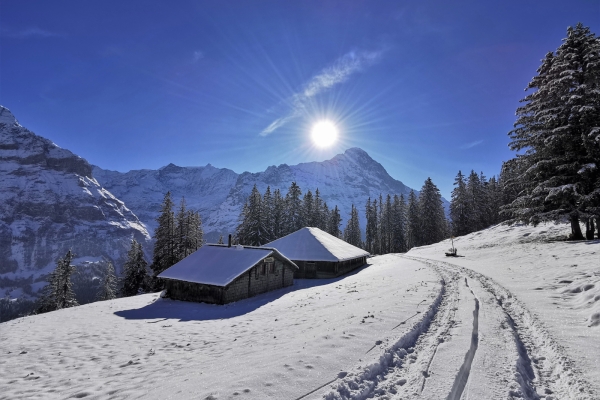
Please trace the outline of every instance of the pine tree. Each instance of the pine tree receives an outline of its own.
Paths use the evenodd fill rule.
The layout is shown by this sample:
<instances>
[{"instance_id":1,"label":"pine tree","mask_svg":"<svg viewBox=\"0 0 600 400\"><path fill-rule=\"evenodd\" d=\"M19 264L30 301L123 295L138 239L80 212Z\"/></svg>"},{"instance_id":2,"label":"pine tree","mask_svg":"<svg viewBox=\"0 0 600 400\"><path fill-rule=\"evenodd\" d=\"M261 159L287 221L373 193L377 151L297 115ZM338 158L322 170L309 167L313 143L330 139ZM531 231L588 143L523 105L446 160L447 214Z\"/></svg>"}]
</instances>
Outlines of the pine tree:
<instances>
[{"instance_id":1,"label":"pine tree","mask_svg":"<svg viewBox=\"0 0 600 400\"><path fill-rule=\"evenodd\" d=\"M155 231L154 236L155 241L154 245L153 262L151 268L156 276L173 265L178 261L176 255L175 225L175 221L173 209L173 204L170 192L167 192L162 203L160 216L157 218L158 226Z\"/></svg>"},{"instance_id":2,"label":"pine tree","mask_svg":"<svg viewBox=\"0 0 600 400\"><path fill-rule=\"evenodd\" d=\"M521 186L515 199L503 209L514 220L535 224L545 221L557 221L566 216L571 221L572 239L584 239L579 224L580 218L595 214L600 204L600 167L596 164L600 158L600 40L580 23L575 28L569 27L566 38L555 53L548 53L526 90L534 90L522 100L523 105L517 109L517 120L514 128L509 134L511 139L510 148L517 151L524 150L523 154L517 155L512 170L518 174L517 180Z\"/></svg>"},{"instance_id":3,"label":"pine tree","mask_svg":"<svg viewBox=\"0 0 600 400\"><path fill-rule=\"evenodd\" d=\"M303 205L301 197L302 192L299 186L294 182L292 182L285 199L285 224L284 235L294 232L304 227L303 212Z\"/></svg>"},{"instance_id":4,"label":"pine tree","mask_svg":"<svg viewBox=\"0 0 600 400\"><path fill-rule=\"evenodd\" d=\"M224 244L224 240L223 235L220 235L219 239L218 240L217 244L222 244L220 245Z\"/></svg>"},{"instance_id":5,"label":"pine tree","mask_svg":"<svg viewBox=\"0 0 600 400\"><path fill-rule=\"evenodd\" d=\"M96 298L100 301L110 300L116 298L116 292L117 280L114 268L111 262L108 262L107 264L105 273Z\"/></svg>"},{"instance_id":6,"label":"pine tree","mask_svg":"<svg viewBox=\"0 0 600 400\"><path fill-rule=\"evenodd\" d=\"M421 190L418 201L419 205L420 223L421 232L420 239L420 245L427 245L439 242L445 238L446 232L446 221L440 192L436 185L432 182L431 178L427 178Z\"/></svg>"},{"instance_id":7,"label":"pine tree","mask_svg":"<svg viewBox=\"0 0 600 400\"><path fill-rule=\"evenodd\" d=\"M407 217L407 249L421 245L421 237L420 214L419 210L418 199L413 190L412 189L408 196Z\"/></svg>"},{"instance_id":8,"label":"pine tree","mask_svg":"<svg viewBox=\"0 0 600 400\"><path fill-rule=\"evenodd\" d=\"M322 209L319 220L318 228L326 232L328 231L331 218L331 213L327 204L324 200L323 203Z\"/></svg>"},{"instance_id":9,"label":"pine tree","mask_svg":"<svg viewBox=\"0 0 600 400\"><path fill-rule=\"evenodd\" d=\"M344 240L349 243L357 247L362 247L362 243L361 234L359 223L358 210L354 206L354 204L352 204L351 214L344 231Z\"/></svg>"},{"instance_id":10,"label":"pine tree","mask_svg":"<svg viewBox=\"0 0 600 400\"><path fill-rule=\"evenodd\" d=\"M175 262L178 262L187 256L187 247L189 243L188 238L189 228L188 223L190 222L188 218L188 212L186 209L186 204L185 199L186 198L182 197L179 207L175 216L174 240L175 252Z\"/></svg>"},{"instance_id":11,"label":"pine tree","mask_svg":"<svg viewBox=\"0 0 600 400\"><path fill-rule=\"evenodd\" d=\"M309 189L303 198L302 211L302 218L304 222L304 226L313 227L316 225L315 216L315 208L313 196L311 190Z\"/></svg>"},{"instance_id":12,"label":"pine tree","mask_svg":"<svg viewBox=\"0 0 600 400\"><path fill-rule=\"evenodd\" d=\"M272 222L272 232L274 240L283 237L285 233L284 225L285 209L285 201L281 195L280 189L276 189L274 193L273 199Z\"/></svg>"},{"instance_id":13,"label":"pine tree","mask_svg":"<svg viewBox=\"0 0 600 400\"><path fill-rule=\"evenodd\" d=\"M40 305L38 309L40 313L72 307L78 305L72 288L71 275L76 272L76 267L71 264L74 255L70 249L66 254L64 258L60 258L55 269L50 275L48 283L44 288L40 300Z\"/></svg>"},{"instance_id":14,"label":"pine tree","mask_svg":"<svg viewBox=\"0 0 600 400\"><path fill-rule=\"evenodd\" d=\"M314 199L313 204L314 202L314 209L312 217L311 216L312 221L311 225L320 229L325 230L326 222L326 218L324 206L326 206L321 197L318 187L315 191Z\"/></svg>"},{"instance_id":15,"label":"pine tree","mask_svg":"<svg viewBox=\"0 0 600 400\"><path fill-rule=\"evenodd\" d=\"M327 232L333 236L339 238L343 235L340 228L342 222L340 212L337 205L332 210L329 220Z\"/></svg>"},{"instance_id":16,"label":"pine tree","mask_svg":"<svg viewBox=\"0 0 600 400\"><path fill-rule=\"evenodd\" d=\"M266 232L265 243L269 242L276 239L274 233L275 228L274 213L275 208L273 194L272 196L270 186L268 186L263 196L262 201L262 207L264 219L264 224Z\"/></svg>"},{"instance_id":17,"label":"pine tree","mask_svg":"<svg viewBox=\"0 0 600 400\"><path fill-rule=\"evenodd\" d=\"M450 215L452 222L452 231L455 236L461 236L472 232L469 219L470 209L470 205L469 196L464 176L461 171L459 171L454 182L455 187L451 193Z\"/></svg>"},{"instance_id":18,"label":"pine tree","mask_svg":"<svg viewBox=\"0 0 600 400\"><path fill-rule=\"evenodd\" d=\"M247 229L244 239L244 244L254 246L260 246L268 242L270 237L266 228L265 219L262 202L262 198L255 184L248 200L248 206L245 225Z\"/></svg>"},{"instance_id":19,"label":"pine tree","mask_svg":"<svg viewBox=\"0 0 600 400\"><path fill-rule=\"evenodd\" d=\"M392 249L391 251L396 253L399 252L403 253L407 251L406 242L407 227L406 214L406 203L402 194L400 196L394 195L393 210L393 220L392 225L393 232L392 236L393 238Z\"/></svg>"},{"instance_id":20,"label":"pine tree","mask_svg":"<svg viewBox=\"0 0 600 400\"><path fill-rule=\"evenodd\" d=\"M142 245L132 238L131 246L128 252L128 257L123 269L123 285L122 292L123 296L132 296L141 292L147 275L147 263L144 258Z\"/></svg>"},{"instance_id":21,"label":"pine tree","mask_svg":"<svg viewBox=\"0 0 600 400\"><path fill-rule=\"evenodd\" d=\"M372 254L376 254L374 249L375 245L375 236L377 233L377 216L374 210L372 202L370 197L369 197L365 206L366 225L365 234L365 247L368 252Z\"/></svg>"}]
</instances>

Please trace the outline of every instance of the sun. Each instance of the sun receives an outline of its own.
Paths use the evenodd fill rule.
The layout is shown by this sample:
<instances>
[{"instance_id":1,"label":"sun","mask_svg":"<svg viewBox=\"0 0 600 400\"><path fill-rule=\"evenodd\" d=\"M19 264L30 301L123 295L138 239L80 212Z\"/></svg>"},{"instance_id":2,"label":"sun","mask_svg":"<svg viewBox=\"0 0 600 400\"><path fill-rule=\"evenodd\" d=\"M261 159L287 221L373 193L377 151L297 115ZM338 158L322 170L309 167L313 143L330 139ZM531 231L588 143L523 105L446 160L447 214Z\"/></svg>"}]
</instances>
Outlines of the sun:
<instances>
[{"instance_id":1,"label":"sun","mask_svg":"<svg viewBox=\"0 0 600 400\"><path fill-rule=\"evenodd\" d=\"M313 125L311 136L314 143L317 147L325 148L330 146L336 142L338 135L338 130L334 123L330 121L326 120L322 120Z\"/></svg>"}]
</instances>

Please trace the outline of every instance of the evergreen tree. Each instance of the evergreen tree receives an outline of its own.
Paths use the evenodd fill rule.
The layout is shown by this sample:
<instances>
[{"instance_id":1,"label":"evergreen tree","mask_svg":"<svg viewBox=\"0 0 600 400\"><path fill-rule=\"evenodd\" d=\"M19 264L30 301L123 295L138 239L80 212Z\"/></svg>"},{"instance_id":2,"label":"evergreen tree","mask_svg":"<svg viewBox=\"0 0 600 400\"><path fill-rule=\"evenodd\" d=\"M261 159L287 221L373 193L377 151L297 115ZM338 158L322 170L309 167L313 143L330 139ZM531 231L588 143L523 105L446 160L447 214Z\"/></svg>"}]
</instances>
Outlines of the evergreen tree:
<instances>
[{"instance_id":1,"label":"evergreen tree","mask_svg":"<svg viewBox=\"0 0 600 400\"><path fill-rule=\"evenodd\" d=\"M76 272L76 267L71 264L74 255L70 249L66 254L64 258L60 258L55 269L50 275L48 283L44 288L40 300L40 305L38 309L40 313L72 307L78 305L72 287L71 275Z\"/></svg>"},{"instance_id":2,"label":"evergreen tree","mask_svg":"<svg viewBox=\"0 0 600 400\"><path fill-rule=\"evenodd\" d=\"M351 214L344 231L344 240L349 243L357 247L362 247L361 233L359 223L358 210L352 205Z\"/></svg>"},{"instance_id":3,"label":"evergreen tree","mask_svg":"<svg viewBox=\"0 0 600 400\"><path fill-rule=\"evenodd\" d=\"M406 242L407 225L406 216L406 203L402 194L400 196L394 195L392 227L393 231L392 235L393 239L392 247L391 251L396 253L399 252L403 253L407 251Z\"/></svg>"},{"instance_id":4,"label":"evergreen tree","mask_svg":"<svg viewBox=\"0 0 600 400\"><path fill-rule=\"evenodd\" d=\"M515 199L503 211L515 220L535 224L545 221L557 221L566 216L571 221L572 239L584 239L579 224L579 219L595 213L600 203L600 169L597 163L600 158L600 65L600 40L588 29L579 23L575 28L569 27L566 38L555 53L548 53L526 90L534 90L522 100L523 105L517 109L517 119L514 130L509 133L511 140L510 149L525 152L514 159L514 172L518 173L517 181L522 185Z\"/></svg>"},{"instance_id":5,"label":"evergreen tree","mask_svg":"<svg viewBox=\"0 0 600 400\"><path fill-rule=\"evenodd\" d=\"M461 171L459 171L454 182L455 187L451 193L450 215L452 222L452 231L455 236L461 236L472 232L471 228L469 215L470 213L470 205L469 196L464 176Z\"/></svg>"},{"instance_id":6,"label":"evergreen tree","mask_svg":"<svg viewBox=\"0 0 600 400\"><path fill-rule=\"evenodd\" d=\"M264 219L264 224L266 233L265 242L266 243L276 239L274 233L275 228L274 225L274 208L275 210L274 200L273 196L271 192L270 186L268 186L263 196L262 201L262 211Z\"/></svg>"},{"instance_id":7,"label":"evergreen tree","mask_svg":"<svg viewBox=\"0 0 600 400\"><path fill-rule=\"evenodd\" d=\"M343 235L340 228L342 222L340 212L337 205L332 210L330 215L327 232L333 236L339 238Z\"/></svg>"},{"instance_id":8,"label":"evergreen tree","mask_svg":"<svg viewBox=\"0 0 600 400\"><path fill-rule=\"evenodd\" d=\"M321 210L319 221L318 228L326 232L328 231L331 218L331 213L328 206L326 202L323 201L323 205Z\"/></svg>"},{"instance_id":9,"label":"evergreen tree","mask_svg":"<svg viewBox=\"0 0 600 400\"><path fill-rule=\"evenodd\" d=\"M323 201L321 197L318 187L315 192L314 199L313 204L314 202L314 211L312 217L311 216L312 221L311 225L325 231L326 229L326 213L324 207L326 205Z\"/></svg>"},{"instance_id":10,"label":"evergreen tree","mask_svg":"<svg viewBox=\"0 0 600 400\"><path fill-rule=\"evenodd\" d=\"M375 211L370 197L369 197L365 206L366 225L365 236L365 247L368 252L372 254L376 254L375 249L375 237L377 233L377 215ZM376 206L376 200L375 203Z\"/></svg>"},{"instance_id":11,"label":"evergreen tree","mask_svg":"<svg viewBox=\"0 0 600 400\"><path fill-rule=\"evenodd\" d=\"M408 199L407 214L407 249L421 245L421 236L420 215L418 201L417 197L412 189L409 195Z\"/></svg>"},{"instance_id":12,"label":"evergreen tree","mask_svg":"<svg viewBox=\"0 0 600 400\"><path fill-rule=\"evenodd\" d=\"M218 240L217 244L222 244L220 245L224 244L223 234L222 236L221 234Z\"/></svg>"},{"instance_id":13,"label":"evergreen tree","mask_svg":"<svg viewBox=\"0 0 600 400\"><path fill-rule=\"evenodd\" d=\"M303 203L301 198L302 192L299 186L294 182L292 182L285 199L285 224L284 235L294 232L304 227L303 212Z\"/></svg>"},{"instance_id":14,"label":"evergreen tree","mask_svg":"<svg viewBox=\"0 0 600 400\"><path fill-rule=\"evenodd\" d=\"M153 261L151 266L155 276L159 274L176 263L178 260L176 254L175 225L175 221L173 209L173 203L170 192L167 192L162 203L160 216L157 218L158 226L155 231L154 236L155 241L154 246Z\"/></svg>"},{"instance_id":15,"label":"evergreen tree","mask_svg":"<svg viewBox=\"0 0 600 400\"><path fill-rule=\"evenodd\" d=\"M304 222L304 226L312 227L316 226L315 213L315 208L313 196L311 190L309 189L303 198L302 211L302 218Z\"/></svg>"},{"instance_id":16,"label":"evergreen tree","mask_svg":"<svg viewBox=\"0 0 600 400\"><path fill-rule=\"evenodd\" d=\"M111 262L108 262L107 264L105 273L96 298L100 301L115 299L116 297L117 278L116 277L114 268Z\"/></svg>"},{"instance_id":17,"label":"evergreen tree","mask_svg":"<svg viewBox=\"0 0 600 400\"><path fill-rule=\"evenodd\" d=\"M285 229L284 228L285 206L285 201L281 195L280 189L276 189L274 193L273 199L272 220L272 232L274 240L284 236Z\"/></svg>"},{"instance_id":18,"label":"evergreen tree","mask_svg":"<svg viewBox=\"0 0 600 400\"><path fill-rule=\"evenodd\" d=\"M175 216L174 242L175 250L175 262L178 262L187 256L187 245L189 244L188 239L189 228L188 223L190 222L188 218L188 212L186 209L186 205L185 198L182 197L178 210Z\"/></svg>"},{"instance_id":19,"label":"evergreen tree","mask_svg":"<svg viewBox=\"0 0 600 400\"><path fill-rule=\"evenodd\" d=\"M255 184L248 200L248 206L245 224L247 230L244 239L244 244L254 246L260 246L268 242L270 237L265 223L265 219L262 202L262 198Z\"/></svg>"},{"instance_id":20,"label":"evergreen tree","mask_svg":"<svg viewBox=\"0 0 600 400\"><path fill-rule=\"evenodd\" d=\"M248 201L246 201L243 206L242 210L238 219L238 225L236 229L236 241L241 244L246 244L246 239L249 235L249 225L250 213L249 208Z\"/></svg>"},{"instance_id":21,"label":"evergreen tree","mask_svg":"<svg viewBox=\"0 0 600 400\"><path fill-rule=\"evenodd\" d=\"M445 238L446 232L446 221L440 192L436 185L432 182L431 178L427 178L421 190L418 201L419 205L420 223L421 234L420 237L420 245L427 245L439 242Z\"/></svg>"},{"instance_id":22,"label":"evergreen tree","mask_svg":"<svg viewBox=\"0 0 600 400\"><path fill-rule=\"evenodd\" d=\"M136 295L142 291L143 289L144 282L147 276L147 263L144 258L142 245L132 238L131 246L128 252L128 257L123 269L123 282L122 293L124 297Z\"/></svg>"}]
</instances>

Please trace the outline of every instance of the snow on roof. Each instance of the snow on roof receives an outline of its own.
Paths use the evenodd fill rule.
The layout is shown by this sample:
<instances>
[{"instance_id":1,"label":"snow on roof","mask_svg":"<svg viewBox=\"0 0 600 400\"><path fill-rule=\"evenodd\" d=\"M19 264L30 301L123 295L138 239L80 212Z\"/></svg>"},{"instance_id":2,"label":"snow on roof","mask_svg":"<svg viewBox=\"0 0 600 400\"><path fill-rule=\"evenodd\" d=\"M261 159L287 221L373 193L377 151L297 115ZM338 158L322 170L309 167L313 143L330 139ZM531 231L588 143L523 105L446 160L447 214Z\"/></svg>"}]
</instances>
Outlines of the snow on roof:
<instances>
[{"instance_id":1,"label":"snow on roof","mask_svg":"<svg viewBox=\"0 0 600 400\"><path fill-rule=\"evenodd\" d=\"M292 260L305 261L341 261L368 256L369 253L315 227L305 227L295 232L267 244L265 246L276 248L281 253L288 258Z\"/></svg>"},{"instance_id":2,"label":"snow on roof","mask_svg":"<svg viewBox=\"0 0 600 400\"><path fill-rule=\"evenodd\" d=\"M198 250L187 257L161 273L157 277L210 285L221 286L226 286L239 276L254 266L265 258L275 253L290 262L293 266L297 268L292 262L288 260L275 249L239 246L228 247L222 246L207 245L202 247Z\"/></svg>"}]
</instances>

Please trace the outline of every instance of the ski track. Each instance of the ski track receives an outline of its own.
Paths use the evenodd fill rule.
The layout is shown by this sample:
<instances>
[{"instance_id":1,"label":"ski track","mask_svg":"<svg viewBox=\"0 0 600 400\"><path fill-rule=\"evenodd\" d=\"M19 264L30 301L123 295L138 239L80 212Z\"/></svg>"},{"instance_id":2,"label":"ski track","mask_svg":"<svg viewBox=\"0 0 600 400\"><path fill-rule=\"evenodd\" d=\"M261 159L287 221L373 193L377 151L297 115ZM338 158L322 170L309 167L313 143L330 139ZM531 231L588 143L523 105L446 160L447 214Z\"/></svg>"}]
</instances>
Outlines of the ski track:
<instances>
[{"instance_id":1,"label":"ski track","mask_svg":"<svg viewBox=\"0 0 600 400\"><path fill-rule=\"evenodd\" d=\"M382 350L379 358L336 380L322 397L327 400L360 400L369 398L392 399L423 398L457 400L468 398L497 398L535 400L579 400L598 399L591 387L560 345L555 342L543 325L529 310L506 289L490 278L466 268L449 263L417 257L398 256L424 263L439 275L441 286L437 298L419 320L414 321L412 327L391 346ZM472 319L467 321L466 304L472 305ZM463 326L472 325L468 340ZM458 352L465 355L461 363L454 354ZM453 380L443 374L455 372ZM465 296L465 286L472 297ZM441 373L432 375L438 369Z\"/></svg>"}]
</instances>

